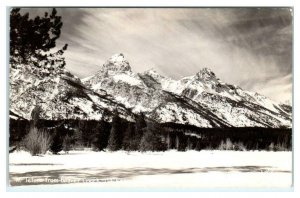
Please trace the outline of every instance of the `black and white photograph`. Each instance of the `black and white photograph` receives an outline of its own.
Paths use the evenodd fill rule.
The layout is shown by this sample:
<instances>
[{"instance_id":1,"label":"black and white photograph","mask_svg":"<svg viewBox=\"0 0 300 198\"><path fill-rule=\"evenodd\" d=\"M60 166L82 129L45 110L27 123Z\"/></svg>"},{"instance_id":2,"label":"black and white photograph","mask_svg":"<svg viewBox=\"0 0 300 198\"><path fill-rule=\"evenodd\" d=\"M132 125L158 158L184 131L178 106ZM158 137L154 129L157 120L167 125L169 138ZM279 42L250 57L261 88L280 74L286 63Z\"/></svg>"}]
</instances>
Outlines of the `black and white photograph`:
<instances>
[{"instance_id":1,"label":"black and white photograph","mask_svg":"<svg viewBox=\"0 0 300 198\"><path fill-rule=\"evenodd\" d=\"M257 190L276 189L289 189L293 187L293 13L293 7L9 7L8 12L8 41L9 45L8 98L8 181L11 189L42 188L72 188L120 191L176 191L232 189Z\"/></svg>"}]
</instances>

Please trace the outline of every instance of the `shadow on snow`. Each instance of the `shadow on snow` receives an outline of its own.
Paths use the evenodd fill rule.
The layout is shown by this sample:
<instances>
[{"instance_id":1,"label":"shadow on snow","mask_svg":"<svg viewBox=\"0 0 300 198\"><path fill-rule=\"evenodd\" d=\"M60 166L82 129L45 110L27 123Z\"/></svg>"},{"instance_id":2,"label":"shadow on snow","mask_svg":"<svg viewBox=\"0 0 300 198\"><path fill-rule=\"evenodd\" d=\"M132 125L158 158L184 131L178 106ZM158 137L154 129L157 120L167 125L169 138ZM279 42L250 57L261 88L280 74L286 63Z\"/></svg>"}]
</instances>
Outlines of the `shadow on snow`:
<instances>
[{"instance_id":1,"label":"shadow on snow","mask_svg":"<svg viewBox=\"0 0 300 198\"><path fill-rule=\"evenodd\" d=\"M192 168L179 169L157 168L138 168L118 169L96 168L89 168L67 169L63 169L43 171L37 171L22 173L10 173L10 184L13 186L28 185L51 184L61 184L60 178L71 178L89 180L97 179L98 180L106 180L112 178L116 178L120 180L127 180L137 176L154 175L189 174L198 173L221 172L225 173L228 172L236 172L247 173L251 172L253 173L257 172L280 173L289 173L292 171L281 170L277 170L270 166L233 166L229 167L223 166L218 167L214 167ZM34 181L26 180L26 178L46 178L53 181L50 183L43 180L39 181L40 182ZM47 164L38 164L41 165L49 165ZM36 163L31 165L37 165Z\"/></svg>"}]
</instances>

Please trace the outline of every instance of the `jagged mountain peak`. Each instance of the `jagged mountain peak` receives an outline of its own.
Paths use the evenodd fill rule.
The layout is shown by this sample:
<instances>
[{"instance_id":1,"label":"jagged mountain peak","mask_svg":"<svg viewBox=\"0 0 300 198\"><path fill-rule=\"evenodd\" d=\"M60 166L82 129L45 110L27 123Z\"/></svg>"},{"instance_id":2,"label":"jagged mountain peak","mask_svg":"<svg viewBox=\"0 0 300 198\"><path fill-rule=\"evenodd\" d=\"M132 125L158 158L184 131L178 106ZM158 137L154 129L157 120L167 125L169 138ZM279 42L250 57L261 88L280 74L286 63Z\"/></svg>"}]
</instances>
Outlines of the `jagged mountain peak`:
<instances>
[{"instance_id":1,"label":"jagged mountain peak","mask_svg":"<svg viewBox=\"0 0 300 198\"><path fill-rule=\"evenodd\" d=\"M44 111L44 118L51 119L69 118L92 119L100 119L104 109L112 110L116 107L121 111L124 118L131 119L131 113L138 113L143 112L147 117L162 122L171 122L202 127L222 127L226 126L245 127L290 127L292 122L291 108L277 104L269 99L256 93L243 90L237 86L224 83L217 78L214 72L208 68L203 68L195 75L177 80L161 75L153 69L140 73L131 72L130 63L126 59L122 53L114 55L104 63L102 68L94 75L81 80L67 71L62 70L49 76L45 71L26 70L27 67L21 67L10 71L10 87L11 111L25 118L30 117L30 113L37 100L46 101L42 107Z\"/></svg>"},{"instance_id":2,"label":"jagged mountain peak","mask_svg":"<svg viewBox=\"0 0 300 198\"><path fill-rule=\"evenodd\" d=\"M152 77L156 79L159 78L157 79L166 78L160 74L153 68L152 68L150 69L149 69L142 73L143 75L147 75Z\"/></svg>"},{"instance_id":3,"label":"jagged mountain peak","mask_svg":"<svg viewBox=\"0 0 300 198\"><path fill-rule=\"evenodd\" d=\"M145 71L144 70L144 74L155 74L159 75L157 71L153 68L152 68L150 69L149 69Z\"/></svg>"},{"instance_id":4,"label":"jagged mountain peak","mask_svg":"<svg viewBox=\"0 0 300 198\"><path fill-rule=\"evenodd\" d=\"M204 68L203 68L196 74L197 78L201 79L202 80L207 81L211 80L216 79L216 76L214 72L210 69L206 67Z\"/></svg>"},{"instance_id":5,"label":"jagged mountain peak","mask_svg":"<svg viewBox=\"0 0 300 198\"><path fill-rule=\"evenodd\" d=\"M116 62L121 62L125 60L126 60L125 57L123 53L116 53L118 54L113 54L115 55L111 56L110 60Z\"/></svg>"},{"instance_id":6,"label":"jagged mountain peak","mask_svg":"<svg viewBox=\"0 0 300 198\"><path fill-rule=\"evenodd\" d=\"M131 68L129 63L126 59L124 55L125 54L119 53L114 55L110 58L103 64L102 71L104 70L109 71L118 71L120 72L131 71Z\"/></svg>"}]
</instances>

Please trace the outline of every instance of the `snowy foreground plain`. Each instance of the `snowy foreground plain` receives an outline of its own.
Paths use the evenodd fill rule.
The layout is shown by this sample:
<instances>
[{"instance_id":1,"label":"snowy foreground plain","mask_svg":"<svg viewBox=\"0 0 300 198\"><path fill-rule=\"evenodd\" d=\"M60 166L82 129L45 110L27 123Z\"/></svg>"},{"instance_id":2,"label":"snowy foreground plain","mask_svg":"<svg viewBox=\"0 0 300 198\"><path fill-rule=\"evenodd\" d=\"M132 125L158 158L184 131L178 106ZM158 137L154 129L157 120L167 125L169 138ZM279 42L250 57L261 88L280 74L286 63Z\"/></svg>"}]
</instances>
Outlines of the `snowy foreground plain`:
<instances>
[{"instance_id":1,"label":"snowy foreground plain","mask_svg":"<svg viewBox=\"0 0 300 198\"><path fill-rule=\"evenodd\" d=\"M64 188L73 187L77 187L92 188L100 190L159 190L193 190L225 188L234 189L240 188L261 189L277 188L286 189L292 187L292 152L275 152L249 151L245 152L233 151L195 151L179 152L175 151L161 152L124 152L126 151L112 152L72 151L67 154L55 155L47 154L44 156L32 156L28 153L23 151L17 151L9 154L9 176L11 186L20 186L17 188L26 189L27 186L36 185L35 187L60 187Z\"/></svg>"}]
</instances>

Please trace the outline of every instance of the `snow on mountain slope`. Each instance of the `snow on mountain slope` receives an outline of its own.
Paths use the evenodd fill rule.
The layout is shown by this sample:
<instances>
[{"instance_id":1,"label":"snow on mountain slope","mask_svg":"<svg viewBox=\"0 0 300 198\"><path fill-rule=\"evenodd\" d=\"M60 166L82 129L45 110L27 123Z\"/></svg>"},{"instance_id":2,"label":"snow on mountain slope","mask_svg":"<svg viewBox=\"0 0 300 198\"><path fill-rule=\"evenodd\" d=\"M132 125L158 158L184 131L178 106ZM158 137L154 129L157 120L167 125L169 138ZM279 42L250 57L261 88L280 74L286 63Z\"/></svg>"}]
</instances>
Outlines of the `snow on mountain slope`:
<instances>
[{"instance_id":1,"label":"snow on mountain slope","mask_svg":"<svg viewBox=\"0 0 300 198\"><path fill-rule=\"evenodd\" d=\"M41 106L43 110L41 116L46 119L101 119L104 109L112 113L116 108L122 117L129 120L133 120L133 114L143 112L147 117L162 122L171 122L202 127L292 127L292 108L287 105L279 104L262 95L244 90L240 87L222 82L210 69L204 68L195 75L176 80L163 76L153 70L149 70L142 73L134 73L123 54L116 54L106 61L96 74L81 80L66 70L58 69L54 71L21 65L10 69L10 111L13 117L17 116L30 120L30 114L33 108L37 105Z\"/></svg>"},{"instance_id":2,"label":"snow on mountain slope","mask_svg":"<svg viewBox=\"0 0 300 198\"><path fill-rule=\"evenodd\" d=\"M134 112L140 112L141 108L143 111L150 108L150 110L164 100L160 100L160 94L154 89L148 89L148 88L144 81L139 75L132 72L127 60L125 60L123 54L117 54L107 61L94 76L88 78L83 80L85 85L93 90L98 93L102 90L105 90L108 94L113 95L116 101L123 103L127 108L132 108Z\"/></svg>"},{"instance_id":3,"label":"snow on mountain slope","mask_svg":"<svg viewBox=\"0 0 300 198\"><path fill-rule=\"evenodd\" d=\"M169 80L165 78L159 78L159 81L163 90L171 92L191 99L194 101L204 105L208 109L215 113L218 117L227 121L230 125L240 127L246 126L277 127L283 126L290 127L291 125L291 114L283 109L280 105L264 96L244 90L234 85L227 84L218 79L212 71L206 68L204 68L194 76L186 77L179 80L180 81ZM153 72L151 72L148 75L158 76Z\"/></svg>"},{"instance_id":4,"label":"snow on mountain slope","mask_svg":"<svg viewBox=\"0 0 300 198\"><path fill-rule=\"evenodd\" d=\"M148 117L164 122L172 120L178 123L183 123L183 119L186 124L194 124L198 126L204 126L211 127L214 125L206 124L211 122L201 115L193 116L188 114L193 114L195 107L187 105L187 101L178 99L171 94L161 89L161 85L158 81L159 78L166 81L168 80L159 75L154 78L146 73L140 74L133 73L128 67L127 62L122 54L118 54L121 58L116 58L118 55L114 55L111 59L118 60L121 62L116 62L110 60L106 62L96 75L83 80L86 86L97 92L104 90L110 95L114 96L115 100L123 104L128 108L132 109L134 113L144 112ZM179 108L172 108L173 115L163 115L163 112L170 112L170 103L174 103ZM228 126L227 122L217 121L219 126ZM115 67L127 68L128 69L118 69ZM219 119L215 116L215 120ZM171 117L170 119L166 119L167 117ZM113 62L116 65L112 65ZM106 65L109 64L109 67ZM189 113L182 113L187 112Z\"/></svg>"},{"instance_id":5,"label":"snow on mountain slope","mask_svg":"<svg viewBox=\"0 0 300 198\"><path fill-rule=\"evenodd\" d=\"M118 75L114 75L113 78L115 82L117 82L121 81L133 86L138 86L142 84L142 82L129 74L130 75L126 74L120 74Z\"/></svg>"},{"instance_id":6,"label":"snow on mountain slope","mask_svg":"<svg viewBox=\"0 0 300 198\"><path fill-rule=\"evenodd\" d=\"M103 111L107 110L111 112L117 109L120 113L121 117L132 120L132 117L129 111L121 105L114 101L113 98L103 92L96 93L88 89L84 86L79 78L65 70L59 69L50 73L44 73L43 70L33 67L22 65L10 70L10 111L26 119L31 119L31 110L38 104L42 109L41 118L48 119L101 119Z\"/></svg>"},{"instance_id":7,"label":"snow on mountain slope","mask_svg":"<svg viewBox=\"0 0 300 198\"><path fill-rule=\"evenodd\" d=\"M151 116L153 118L163 123L170 122L182 124L193 125L199 127L207 128L218 127L222 127L227 125L227 123L223 123L216 118L215 119L217 119L216 123L214 119L210 119L208 115L201 113L194 108L191 108L187 106L180 103L174 102L169 102L165 104L158 106L155 110Z\"/></svg>"},{"instance_id":8,"label":"snow on mountain slope","mask_svg":"<svg viewBox=\"0 0 300 198\"><path fill-rule=\"evenodd\" d=\"M292 118L291 112L281 106L275 102L261 95L244 90L237 86L228 84L221 81L210 69L206 68L199 71L196 75L187 77L177 80L162 76L153 70L149 70L143 73L137 74L131 71L130 65L123 54L116 54L111 58L102 66L97 74L83 80L84 84L92 89L96 92L100 92L104 90L109 94L115 97L117 101L132 109L134 113L144 112L147 116L162 122L173 122L185 124L189 124L201 127L233 126L238 127L250 127L254 126L261 127L291 127ZM211 123L212 119L215 122Z\"/></svg>"}]
</instances>

